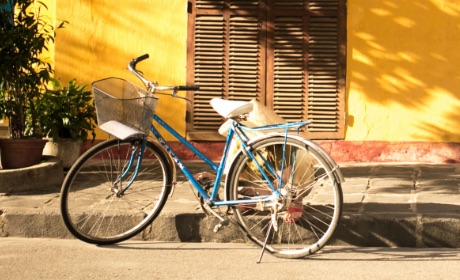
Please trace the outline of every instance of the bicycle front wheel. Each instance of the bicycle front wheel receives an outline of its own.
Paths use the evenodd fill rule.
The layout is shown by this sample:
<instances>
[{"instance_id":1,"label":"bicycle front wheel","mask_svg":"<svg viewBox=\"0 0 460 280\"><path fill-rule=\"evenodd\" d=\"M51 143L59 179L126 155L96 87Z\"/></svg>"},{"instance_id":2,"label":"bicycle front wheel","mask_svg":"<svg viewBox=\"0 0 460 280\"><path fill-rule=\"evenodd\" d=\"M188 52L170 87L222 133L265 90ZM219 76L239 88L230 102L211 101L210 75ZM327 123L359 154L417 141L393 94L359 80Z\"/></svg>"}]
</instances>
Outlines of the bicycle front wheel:
<instances>
[{"instance_id":1,"label":"bicycle front wheel","mask_svg":"<svg viewBox=\"0 0 460 280\"><path fill-rule=\"evenodd\" d=\"M104 245L116 243L130 238L141 232L155 219L162 209L170 192L172 178L169 165L162 152L153 143L147 142L144 154L136 176L134 171L138 162L142 139L130 140L123 140L113 139L97 145L85 153L74 165L69 172L64 181L61 192L61 211L64 223L71 233L79 239L89 243ZM132 179L131 185L127 188L126 187Z\"/></svg>"},{"instance_id":2,"label":"bicycle front wheel","mask_svg":"<svg viewBox=\"0 0 460 280\"><path fill-rule=\"evenodd\" d=\"M341 185L327 161L323 156L319 148L297 138L286 138L279 136L260 140L252 145L250 151L254 158L242 153L235 160L229 173L229 181L227 187L227 199L232 200L253 200L233 207L233 213L240 227L249 239L261 247L266 243L266 250L278 257L287 258L300 258L314 253L321 249L331 238L341 217L342 197ZM273 192L270 184L279 192L279 199ZM268 202L267 197L271 198Z\"/></svg>"}]
</instances>

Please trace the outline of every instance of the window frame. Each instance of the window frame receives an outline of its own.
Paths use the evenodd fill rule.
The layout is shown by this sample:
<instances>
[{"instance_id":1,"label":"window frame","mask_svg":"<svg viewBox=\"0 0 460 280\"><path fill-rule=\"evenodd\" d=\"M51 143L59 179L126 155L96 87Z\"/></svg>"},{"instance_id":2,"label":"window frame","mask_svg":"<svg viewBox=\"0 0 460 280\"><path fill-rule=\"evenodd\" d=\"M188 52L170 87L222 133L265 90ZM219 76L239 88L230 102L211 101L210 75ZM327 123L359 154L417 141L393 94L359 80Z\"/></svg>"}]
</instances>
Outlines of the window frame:
<instances>
[{"instance_id":1,"label":"window frame","mask_svg":"<svg viewBox=\"0 0 460 280\"><path fill-rule=\"evenodd\" d=\"M288 10L284 11L274 8L274 0L260 0L257 12L259 23L261 38L259 38L260 54L262 58L259 62L261 71L258 81L258 87L261 93L259 101L272 109L274 105L274 89L273 76L274 70L273 61L274 43L270 36L274 36L270 30L274 30L275 18L281 16L303 16L305 26L309 26L309 17L337 17L337 77L336 108L333 112L336 119L336 131L305 131L302 135L312 139L344 139L345 135L346 58L346 0L337 0L337 10L324 10L310 11L307 17L302 9L296 14ZM229 6L230 0L216 1L214 2L224 3L223 10L204 10L196 7L196 2L208 2L205 0L191 0L188 6L188 16L187 67L187 83L195 83L195 19L199 10L199 15L215 15L219 13L223 14L225 26L224 47L223 65L229 65L229 24L230 16L238 12L241 16L257 14L252 10L243 10L231 11ZM187 97L193 101L187 104L186 130L188 139L198 141L222 141L223 137L218 134L216 129L200 130L194 128L194 116L195 96L193 92L188 92ZM304 61L304 79L306 88L303 93L306 104L303 115L309 117L309 97L308 80L309 71L307 67L308 61ZM229 75L227 67L223 75L222 86L224 98L229 93ZM304 51L308 56L309 40L309 32L303 32L305 42ZM304 6L312 2L331 2L335 0L306 0ZM240 1L236 3L254 2L255 1Z\"/></svg>"}]
</instances>

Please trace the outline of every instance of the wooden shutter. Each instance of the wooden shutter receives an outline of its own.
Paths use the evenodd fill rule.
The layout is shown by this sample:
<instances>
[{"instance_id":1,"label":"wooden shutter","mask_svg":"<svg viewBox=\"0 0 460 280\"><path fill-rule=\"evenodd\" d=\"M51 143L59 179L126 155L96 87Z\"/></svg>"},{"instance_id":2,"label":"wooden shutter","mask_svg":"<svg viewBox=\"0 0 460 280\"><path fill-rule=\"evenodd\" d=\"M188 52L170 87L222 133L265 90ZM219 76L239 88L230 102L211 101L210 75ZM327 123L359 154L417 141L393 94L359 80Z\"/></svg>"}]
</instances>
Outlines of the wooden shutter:
<instances>
[{"instance_id":1,"label":"wooden shutter","mask_svg":"<svg viewBox=\"0 0 460 280\"><path fill-rule=\"evenodd\" d=\"M200 86L200 90L190 93L193 104L188 107L189 117L187 121L187 127L188 137L197 140L221 139L216 132L222 123L222 118L213 111L209 103L211 99L215 97L233 100L249 100L253 99L264 100L263 94L265 81L265 73L264 69L265 57L264 48L260 43L261 38L259 1L235 0L228 1L196 0L191 10L194 20L190 22L189 31L194 34L193 39L188 42L194 46L190 51L188 63L189 69L188 77L190 77L193 68L193 78L188 81Z\"/></svg>"},{"instance_id":2,"label":"wooden shutter","mask_svg":"<svg viewBox=\"0 0 460 280\"><path fill-rule=\"evenodd\" d=\"M341 27L341 17L339 11L341 6L338 0L293 0L289 1L275 0L268 17L273 26L274 31L268 41L272 43L268 47L268 51L273 58L267 62L274 71L268 71L267 89L268 104L280 115L289 121L311 120L312 124L308 126L304 136L316 139L339 139L344 137L344 110L345 84L344 80L345 54L341 45L345 46L344 33L345 29Z\"/></svg>"},{"instance_id":3,"label":"wooden shutter","mask_svg":"<svg viewBox=\"0 0 460 280\"><path fill-rule=\"evenodd\" d=\"M226 45L225 38L225 28L223 15L197 15L195 22L194 75L194 83L200 86L200 90L195 92L193 98L193 111L194 129L199 130L212 130L219 126L221 119L219 115L213 111L209 104L210 99L217 97L223 97L225 88L225 49ZM203 1L197 1L198 4Z\"/></svg>"},{"instance_id":4,"label":"wooden shutter","mask_svg":"<svg viewBox=\"0 0 460 280\"><path fill-rule=\"evenodd\" d=\"M308 30L309 43L308 60L308 119L312 120L312 124L308 128L309 135L315 138L331 139L343 139L344 135L345 115L345 66L346 56L345 52L346 44L346 19L345 21L346 8L345 1L339 0L309 0L310 15Z\"/></svg>"},{"instance_id":5,"label":"wooden shutter","mask_svg":"<svg viewBox=\"0 0 460 280\"><path fill-rule=\"evenodd\" d=\"M273 83L273 108L275 112L290 122L305 120L306 106L305 94L306 90L305 67L306 47L304 35L304 21L302 16L292 16L276 16L274 20L273 53Z\"/></svg>"},{"instance_id":6,"label":"wooden shutter","mask_svg":"<svg viewBox=\"0 0 460 280\"><path fill-rule=\"evenodd\" d=\"M260 100L261 88L261 72L260 65L261 63L259 37L260 32L259 28L257 15L249 16L231 15L229 25L230 30L229 39L229 66L228 81L229 85L228 90L228 99L241 100L247 100L256 99Z\"/></svg>"},{"instance_id":7,"label":"wooden shutter","mask_svg":"<svg viewBox=\"0 0 460 280\"><path fill-rule=\"evenodd\" d=\"M312 124L307 128L311 132L321 132L324 134L337 132L340 128L343 121L340 108L339 89L338 90L339 77L339 73L337 57L338 53L337 19L326 17L312 17L309 24L309 45L308 68L308 119L312 120Z\"/></svg>"},{"instance_id":8,"label":"wooden shutter","mask_svg":"<svg viewBox=\"0 0 460 280\"><path fill-rule=\"evenodd\" d=\"M200 85L201 89L190 96L194 103L188 107L189 115L187 129L189 138L200 140L209 140L223 120L209 106L209 100L214 97L239 100L257 99L289 121L309 120L313 121L306 132L306 136L317 139L339 139L344 137L345 57L345 18L346 10L345 1L337 0L196 0L191 2L189 29L188 82Z\"/></svg>"}]
</instances>

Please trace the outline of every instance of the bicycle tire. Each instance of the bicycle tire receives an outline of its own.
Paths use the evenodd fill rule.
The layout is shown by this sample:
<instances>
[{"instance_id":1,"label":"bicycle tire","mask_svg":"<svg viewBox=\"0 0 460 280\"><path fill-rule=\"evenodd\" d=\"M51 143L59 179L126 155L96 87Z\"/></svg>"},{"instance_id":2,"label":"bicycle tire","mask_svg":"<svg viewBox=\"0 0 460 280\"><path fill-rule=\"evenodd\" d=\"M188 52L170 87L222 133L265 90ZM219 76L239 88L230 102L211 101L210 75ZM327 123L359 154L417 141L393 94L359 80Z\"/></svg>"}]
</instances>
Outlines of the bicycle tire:
<instances>
[{"instance_id":1,"label":"bicycle tire","mask_svg":"<svg viewBox=\"0 0 460 280\"><path fill-rule=\"evenodd\" d=\"M280 136L263 138L251 145L250 151L255 157L255 162L246 153L242 152L236 157L229 171L226 194L229 200L239 200L257 196L261 199L274 193L267 181L271 181L281 194L279 199L266 203L259 202L247 204L240 204L232 207L233 213L240 228L248 238L256 244L262 247L267 239L266 250L278 257L285 258L301 258L317 252L330 240L340 220L343 200L341 183L327 160L317 146L296 138ZM267 175L268 180L263 177L255 165L256 160ZM275 170L269 170L268 165L272 165ZM281 181L278 176L282 176ZM284 154L285 158L280 157Z\"/></svg>"},{"instance_id":2,"label":"bicycle tire","mask_svg":"<svg viewBox=\"0 0 460 280\"><path fill-rule=\"evenodd\" d=\"M68 229L76 238L89 243L101 245L113 244L129 239L143 231L147 226L151 224L161 211L171 190L171 183L172 177L167 160L160 149L151 143L147 142L142 162L137 176L130 187L121 195L116 195L133 174L133 170L138 158L136 156L133 166L119 184L114 184L114 182L127 163L131 153L138 151L142 139L128 140L111 139L95 146L80 157L69 171L63 183L61 191L61 212L64 223Z\"/></svg>"}]
</instances>

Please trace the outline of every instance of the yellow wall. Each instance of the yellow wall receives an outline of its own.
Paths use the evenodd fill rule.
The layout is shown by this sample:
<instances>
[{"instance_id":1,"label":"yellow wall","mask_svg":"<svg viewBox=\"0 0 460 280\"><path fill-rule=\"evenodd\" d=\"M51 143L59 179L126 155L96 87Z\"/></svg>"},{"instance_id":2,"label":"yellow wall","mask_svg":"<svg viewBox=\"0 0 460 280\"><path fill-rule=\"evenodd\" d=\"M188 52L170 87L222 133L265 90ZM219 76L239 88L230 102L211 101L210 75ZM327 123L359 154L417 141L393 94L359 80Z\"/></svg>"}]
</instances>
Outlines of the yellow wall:
<instances>
[{"instance_id":1,"label":"yellow wall","mask_svg":"<svg viewBox=\"0 0 460 280\"><path fill-rule=\"evenodd\" d=\"M460 41L460 0L348 0L348 51L347 68L348 88L347 108L349 125L346 134L346 140L426 141L460 141L460 66L460 53L457 48Z\"/></svg>"},{"instance_id":2,"label":"yellow wall","mask_svg":"<svg viewBox=\"0 0 460 280\"><path fill-rule=\"evenodd\" d=\"M460 142L460 53L457 49L460 41L460 0L348 0L347 117L346 141L445 141ZM70 21L65 30L59 30L56 42L55 64L56 76L65 82L75 77L79 82L89 84L93 81L108 76L117 76L134 80L125 68L129 59L144 53L150 53L151 58L140 66L147 76L166 84L185 84L187 23L186 0L75 0L71 1L47 0L48 5L56 5L56 19ZM185 134L185 102L181 101L172 104L171 98L162 98L159 114L181 132Z\"/></svg>"},{"instance_id":3,"label":"yellow wall","mask_svg":"<svg viewBox=\"0 0 460 280\"><path fill-rule=\"evenodd\" d=\"M68 80L76 78L78 83L90 85L92 81L111 76L124 78L137 84L142 85L127 69L128 62L133 58L148 52L151 58L137 65L138 69L142 70L146 76L165 85L185 84L186 66L186 56L187 20L186 1L157 0L153 1L113 0L76 0L70 1L48 0L48 6L56 5L56 19L70 21L65 29L59 30L56 38L55 69L56 77L66 84ZM185 134L185 101L165 97L161 97L157 112L166 121L174 126L178 132ZM98 138L106 137L105 133L98 132Z\"/></svg>"}]
</instances>

